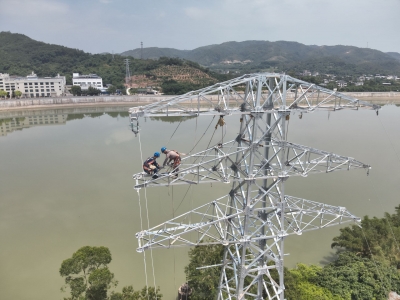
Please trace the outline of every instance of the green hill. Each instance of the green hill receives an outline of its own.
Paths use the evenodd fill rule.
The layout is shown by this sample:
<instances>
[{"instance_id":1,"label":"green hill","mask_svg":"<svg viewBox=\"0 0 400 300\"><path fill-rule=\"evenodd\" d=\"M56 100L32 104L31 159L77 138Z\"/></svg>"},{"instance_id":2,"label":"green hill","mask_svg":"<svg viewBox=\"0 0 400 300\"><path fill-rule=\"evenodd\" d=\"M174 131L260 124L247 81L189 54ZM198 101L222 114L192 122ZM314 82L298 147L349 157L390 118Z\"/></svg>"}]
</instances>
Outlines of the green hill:
<instances>
[{"instance_id":1,"label":"green hill","mask_svg":"<svg viewBox=\"0 0 400 300\"><path fill-rule=\"evenodd\" d=\"M121 85L124 81L125 68L123 62L124 57L116 56L113 61L112 55L102 55L98 54L94 55L79 50L51 44L36 41L24 35L7 32L0 32L0 72L12 75L26 76L33 71L39 76L55 76L59 74L67 77L67 83L71 85L72 72L85 74L94 73L103 77L103 82L117 85Z\"/></svg>"},{"instance_id":2,"label":"green hill","mask_svg":"<svg viewBox=\"0 0 400 300\"><path fill-rule=\"evenodd\" d=\"M80 50L36 41L24 35L7 32L0 32L0 73L7 73L11 75L26 76L33 71L39 76L55 76L59 74L67 77L67 84L72 84L72 73L91 74L97 74L102 77L104 85L109 83L121 89L124 85L126 72L124 61L126 56L107 54L94 54L86 53ZM213 73L197 64L179 59L165 58L156 60L152 59L136 59L129 56L131 74L140 77L143 85L162 86L174 93L174 89L170 89L171 84L176 87L175 93L180 93L212 84L226 77ZM188 74L193 74L193 78L186 79L179 75L184 71ZM171 69L170 73L166 72Z\"/></svg>"},{"instance_id":3,"label":"green hill","mask_svg":"<svg viewBox=\"0 0 400 300\"><path fill-rule=\"evenodd\" d=\"M181 50L166 48L149 48L130 50L120 54L135 57L139 57L156 59L161 56L176 57L193 61L210 68L225 70L233 69L240 70L247 70L251 72L267 70L290 71L299 72L305 70L309 70L322 73L332 73L336 75L375 74L391 74L400 75L400 54L395 52L387 53L372 49L338 45L334 46L326 46L306 45L295 42L279 41L275 42L263 41L246 41L242 42L229 42L197 48L193 50Z\"/></svg>"},{"instance_id":4,"label":"green hill","mask_svg":"<svg viewBox=\"0 0 400 300\"><path fill-rule=\"evenodd\" d=\"M217 45L204 46L193 50L179 50L171 48L151 48L137 49L125 52L120 55L105 54L92 54L76 49L36 41L24 35L7 32L0 32L0 73L8 73L12 75L26 76L33 71L40 76L54 76L58 74L66 76L67 84L71 84L72 73L90 74L95 73L102 77L104 85L110 83L119 88L123 89L125 80L125 71L124 58L130 58L130 68L132 79L131 88L140 88L148 86L161 87L162 91L169 94L179 94L207 86L219 81L223 81L240 74L264 71L285 72L297 76L305 70L327 74L339 75L343 77L349 75L354 79L356 75L369 74L400 75L400 54L395 52L385 53L372 49L349 46L320 46L312 45L308 46L300 43L281 41L276 42L260 41L228 42ZM392 86L357 87L356 90L398 90ZM305 80L316 80L318 84L322 82L322 78L305 78ZM221 75L228 71L230 75Z\"/></svg>"}]
</instances>

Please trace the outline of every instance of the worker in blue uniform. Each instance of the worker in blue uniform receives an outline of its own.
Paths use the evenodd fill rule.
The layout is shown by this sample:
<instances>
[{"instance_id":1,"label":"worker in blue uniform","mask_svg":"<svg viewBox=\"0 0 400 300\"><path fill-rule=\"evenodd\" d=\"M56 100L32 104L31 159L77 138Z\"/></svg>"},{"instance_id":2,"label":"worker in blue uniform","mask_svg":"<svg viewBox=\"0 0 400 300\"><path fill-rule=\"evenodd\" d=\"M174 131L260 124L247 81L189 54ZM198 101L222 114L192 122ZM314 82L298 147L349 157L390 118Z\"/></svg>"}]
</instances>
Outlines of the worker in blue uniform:
<instances>
[{"instance_id":1,"label":"worker in blue uniform","mask_svg":"<svg viewBox=\"0 0 400 300\"><path fill-rule=\"evenodd\" d=\"M153 156L148 158L143 164L143 170L148 174L153 175L152 178L154 179L158 178L157 172L161 169L160 165L157 163L156 159L161 156L159 152L155 152Z\"/></svg>"}]
</instances>

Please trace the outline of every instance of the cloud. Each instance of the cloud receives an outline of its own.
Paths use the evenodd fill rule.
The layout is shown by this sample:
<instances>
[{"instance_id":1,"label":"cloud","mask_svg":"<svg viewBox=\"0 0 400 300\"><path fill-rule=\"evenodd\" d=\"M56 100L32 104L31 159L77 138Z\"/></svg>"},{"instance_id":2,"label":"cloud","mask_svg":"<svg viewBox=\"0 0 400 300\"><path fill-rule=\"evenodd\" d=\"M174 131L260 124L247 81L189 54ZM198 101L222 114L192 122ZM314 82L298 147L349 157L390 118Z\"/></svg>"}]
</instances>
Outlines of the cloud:
<instances>
[{"instance_id":1,"label":"cloud","mask_svg":"<svg viewBox=\"0 0 400 300\"><path fill-rule=\"evenodd\" d=\"M123 131L125 132L119 131L113 132L110 136L106 138L105 143L107 145L125 143L123 142L127 142L133 139L134 137L134 135L128 129L127 131Z\"/></svg>"},{"instance_id":2,"label":"cloud","mask_svg":"<svg viewBox=\"0 0 400 300\"><path fill-rule=\"evenodd\" d=\"M206 10L195 7L187 7L189 8L185 8L185 15L192 19L194 19L198 20L203 19L209 15L207 11Z\"/></svg>"},{"instance_id":3,"label":"cloud","mask_svg":"<svg viewBox=\"0 0 400 300\"><path fill-rule=\"evenodd\" d=\"M36 40L77 48L94 53L109 52L113 51L117 53L140 47L140 41L144 42L145 47L164 47L182 49L190 49L229 41L262 40L276 41L280 40L295 41L306 44L326 45L345 44L365 47L368 41L370 47L387 51L400 51L400 42L393 38L400 23L397 15L400 8L400 0L386 0L383 6L380 0L363 1L359 0L302 0L298 1L288 0L273 1L269 0L188 0L141 1L137 0L98 0L92 1L70 0L1 0L0 19L3 26L2 30L25 34Z\"/></svg>"},{"instance_id":4,"label":"cloud","mask_svg":"<svg viewBox=\"0 0 400 300\"><path fill-rule=\"evenodd\" d=\"M60 2L48 0L37 0L33 1L29 0L3 0L2 6L2 10L1 14L18 17L18 18L33 17L42 17L47 16L55 14L66 14L70 12L69 6L67 4Z\"/></svg>"}]
</instances>

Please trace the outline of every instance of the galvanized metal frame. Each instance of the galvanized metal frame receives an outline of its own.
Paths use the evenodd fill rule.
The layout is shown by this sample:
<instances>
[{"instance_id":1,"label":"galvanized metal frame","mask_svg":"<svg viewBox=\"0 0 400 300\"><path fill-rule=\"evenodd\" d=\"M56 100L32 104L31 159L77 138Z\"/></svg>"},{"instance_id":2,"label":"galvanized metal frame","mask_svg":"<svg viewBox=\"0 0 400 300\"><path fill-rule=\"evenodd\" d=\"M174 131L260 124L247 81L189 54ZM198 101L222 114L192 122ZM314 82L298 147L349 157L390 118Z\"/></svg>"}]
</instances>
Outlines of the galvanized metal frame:
<instances>
[{"instance_id":1,"label":"galvanized metal frame","mask_svg":"<svg viewBox=\"0 0 400 300\"><path fill-rule=\"evenodd\" d=\"M289 196L285 192L285 181L292 176L307 176L311 174L332 172L337 170L364 169L369 170L370 166L348 157L288 142L286 138L286 124L291 112L306 113L321 110L357 109L361 107L379 109L379 107L282 74L262 73L246 75L171 99L130 110L132 121L141 116L155 116L241 115L240 130L235 140L213 146L183 159L177 177L167 172L155 180L141 173L133 175L136 180L135 188L181 184L198 184L208 182L232 182L232 187L227 195L150 229L137 233L140 252L150 248L163 248L220 244L226 246L222 260L218 299L284 299L284 287L283 266L285 237L352 221L361 221L344 208ZM278 278L271 273L277 272Z\"/></svg>"}]
</instances>

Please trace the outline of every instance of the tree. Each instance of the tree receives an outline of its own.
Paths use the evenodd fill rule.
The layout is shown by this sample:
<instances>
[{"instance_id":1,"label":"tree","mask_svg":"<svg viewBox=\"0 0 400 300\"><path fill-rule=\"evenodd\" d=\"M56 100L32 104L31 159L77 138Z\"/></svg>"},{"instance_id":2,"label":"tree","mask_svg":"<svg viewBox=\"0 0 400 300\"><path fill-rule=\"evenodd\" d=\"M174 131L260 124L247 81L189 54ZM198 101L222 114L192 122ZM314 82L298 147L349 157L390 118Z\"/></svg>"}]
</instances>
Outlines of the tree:
<instances>
[{"instance_id":1,"label":"tree","mask_svg":"<svg viewBox=\"0 0 400 300\"><path fill-rule=\"evenodd\" d=\"M366 215L361 222L362 228L354 225L340 229L340 235L334 238L331 247L341 251L345 250L353 252L362 257L378 259L394 266L400 269L400 255L397 242L400 238L400 205L394 209L396 209L396 213L391 215L385 212L385 218L370 218Z\"/></svg>"},{"instance_id":2,"label":"tree","mask_svg":"<svg viewBox=\"0 0 400 300\"><path fill-rule=\"evenodd\" d=\"M107 265L111 262L111 253L107 247L94 247L86 246L81 248L73 254L71 258L64 260L59 271L61 276L66 278L65 279L66 286L69 286L72 300L80 298L84 292L86 299L91 300L91 299L96 300L107 299L107 291L112 285L116 286L118 282L114 280L114 274L110 272Z\"/></svg>"},{"instance_id":3,"label":"tree","mask_svg":"<svg viewBox=\"0 0 400 300\"><path fill-rule=\"evenodd\" d=\"M138 89L136 88L130 88L129 91L130 94L133 95L138 93Z\"/></svg>"},{"instance_id":4,"label":"tree","mask_svg":"<svg viewBox=\"0 0 400 300\"><path fill-rule=\"evenodd\" d=\"M71 93L75 96L80 96L82 93L81 87L79 86L77 86L73 85L70 90Z\"/></svg>"},{"instance_id":5,"label":"tree","mask_svg":"<svg viewBox=\"0 0 400 300\"><path fill-rule=\"evenodd\" d=\"M284 272L285 282L285 298L289 300L305 300L309 299L318 300L340 300L342 299L339 295L334 295L326 288L320 286L315 283L317 277L322 268L314 265L308 266L304 264L298 264L296 268L289 270L285 268Z\"/></svg>"},{"instance_id":6,"label":"tree","mask_svg":"<svg viewBox=\"0 0 400 300\"><path fill-rule=\"evenodd\" d=\"M222 245L211 245L207 246L197 246L189 250L189 263L185 268L185 272L189 285L194 291L190 298L193 300L211 300L215 299L217 294L221 271L221 267L214 267L202 269L196 269L201 266L214 265L220 264L223 254L224 249Z\"/></svg>"},{"instance_id":7,"label":"tree","mask_svg":"<svg viewBox=\"0 0 400 300\"><path fill-rule=\"evenodd\" d=\"M156 291L154 287L147 287L149 288L144 287L141 291L135 291L132 286L128 286L123 288L122 293L112 293L110 297L110 300L155 300L162 299L162 294L159 293L160 289L158 287Z\"/></svg>"},{"instance_id":8,"label":"tree","mask_svg":"<svg viewBox=\"0 0 400 300\"><path fill-rule=\"evenodd\" d=\"M91 96L95 95L99 95L100 94L100 90L94 87L90 86L89 87L86 93L86 94Z\"/></svg>"},{"instance_id":9,"label":"tree","mask_svg":"<svg viewBox=\"0 0 400 300\"><path fill-rule=\"evenodd\" d=\"M14 95L16 98L20 98L22 96L22 92L18 90L15 90L14 93Z\"/></svg>"},{"instance_id":10,"label":"tree","mask_svg":"<svg viewBox=\"0 0 400 300\"><path fill-rule=\"evenodd\" d=\"M1 89L0 90L0 97L2 98L6 98L8 93L5 91Z\"/></svg>"},{"instance_id":11,"label":"tree","mask_svg":"<svg viewBox=\"0 0 400 300\"><path fill-rule=\"evenodd\" d=\"M344 299L360 300L365 299L387 299L387 296L390 291L398 291L400 288L400 276L396 268L384 264L380 262L358 256L354 253L348 251L339 254L338 259L318 271L316 275L312 280L315 284L329 290L332 294L337 295Z\"/></svg>"},{"instance_id":12,"label":"tree","mask_svg":"<svg viewBox=\"0 0 400 300\"><path fill-rule=\"evenodd\" d=\"M112 85L108 87L107 92L110 94L115 94L116 90L116 87Z\"/></svg>"}]
</instances>

